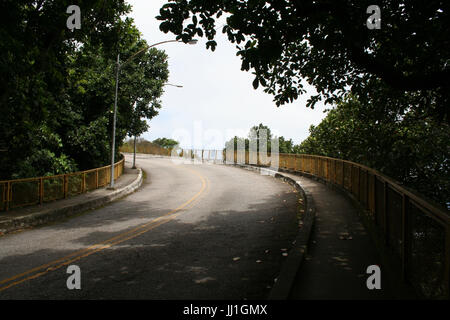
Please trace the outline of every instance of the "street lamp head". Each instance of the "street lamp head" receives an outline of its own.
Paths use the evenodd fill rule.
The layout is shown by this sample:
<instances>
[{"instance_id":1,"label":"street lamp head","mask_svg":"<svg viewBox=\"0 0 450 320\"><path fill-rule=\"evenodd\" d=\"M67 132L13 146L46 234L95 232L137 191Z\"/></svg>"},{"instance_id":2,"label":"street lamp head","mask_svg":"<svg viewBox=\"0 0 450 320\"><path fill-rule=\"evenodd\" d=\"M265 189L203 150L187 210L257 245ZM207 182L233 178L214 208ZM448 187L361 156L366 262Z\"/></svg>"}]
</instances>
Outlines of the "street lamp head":
<instances>
[{"instance_id":1,"label":"street lamp head","mask_svg":"<svg viewBox=\"0 0 450 320\"><path fill-rule=\"evenodd\" d=\"M168 83L166 83L163 85L173 86L174 87L181 88L184 86L180 85Z\"/></svg>"},{"instance_id":2,"label":"street lamp head","mask_svg":"<svg viewBox=\"0 0 450 320\"><path fill-rule=\"evenodd\" d=\"M189 41L188 44L193 45L194 45L199 41L197 39L193 39Z\"/></svg>"}]
</instances>

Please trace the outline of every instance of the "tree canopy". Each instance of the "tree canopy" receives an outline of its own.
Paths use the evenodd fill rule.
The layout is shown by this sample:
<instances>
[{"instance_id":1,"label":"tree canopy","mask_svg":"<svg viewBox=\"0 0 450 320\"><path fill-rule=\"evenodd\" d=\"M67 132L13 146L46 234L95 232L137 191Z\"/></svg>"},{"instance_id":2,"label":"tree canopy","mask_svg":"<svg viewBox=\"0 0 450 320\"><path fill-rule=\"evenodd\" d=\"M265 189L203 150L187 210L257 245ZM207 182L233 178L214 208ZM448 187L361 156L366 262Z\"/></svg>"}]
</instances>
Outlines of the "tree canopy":
<instances>
[{"instance_id":1,"label":"tree canopy","mask_svg":"<svg viewBox=\"0 0 450 320\"><path fill-rule=\"evenodd\" d=\"M66 9L71 3L63 1L4 0L0 4L0 18L2 22L0 29L0 121L0 179L5 179L56 174L102 166L110 161L116 62L117 53L123 62L147 45L131 19L124 16L130 12L130 6L123 0L104 1L100 0L77 2L81 9L82 22L81 29L69 30L66 26ZM162 93L162 88L168 77L167 55L153 48L136 57L120 70L116 139L118 147L127 135L139 135L147 129L146 119L154 118L161 106L159 99Z\"/></svg>"},{"instance_id":2,"label":"tree canopy","mask_svg":"<svg viewBox=\"0 0 450 320\"><path fill-rule=\"evenodd\" d=\"M173 139L162 137L164 138L158 138L152 141L153 144L155 144L164 148L171 149L179 145L179 142Z\"/></svg>"},{"instance_id":3,"label":"tree canopy","mask_svg":"<svg viewBox=\"0 0 450 320\"><path fill-rule=\"evenodd\" d=\"M367 29L366 21L369 17L365 9L374 2L367 0L270 0L266 1L256 0L243 1L235 0L171 0L160 9L160 29L165 32L171 32L184 41L204 36L208 39L206 47L214 50L217 44L215 40L219 17L224 14L227 19L221 31L227 34L229 41L237 44L237 53L242 59L242 70L253 70L255 77L253 84L256 89L260 84L267 93L273 94L277 106L293 101L306 92L305 81L317 88L317 94L309 97L308 106L313 107L317 101L323 100L327 103L337 102L350 89L362 98L373 88L372 83L381 82L395 92L413 92L425 102L416 106L440 118L449 116L450 69L449 61L450 57L450 2L437 0L423 1L419 0L401 1L384 0L377 2L381 11L381 29Z\"/></svg>"},{"instance_id":4,"label":"tree canopy","mask_svg":"<svg viewBox=\"0 0 450 320\"><path fill-rule=\"evenodd\" d=\"M310 126L310 136L301 143L296 152L302 153L321 155L353 161L375 169L438 202L444 206L448 205L450 190L450 150L449 146L450 136L450 127L446 124L437 124L435 119L413 109L403 113L381 115L373 110L377 108L363 104L353 97L349 97L337 105L318 126Z\"/></svg>"},{"instance_id":5,"label":"tree canopy","mask_svg":"<svg viewBox=\"0 0 450 320\"><path fill-rule=\"evenodd\" d=\"M225 149L233 150L237 150L241 147L245 147L245 151L249 151L252 143L257 152L265 149L269 152L273 151L272 150L272 142L276 139L279 149L277 152L282 153L294 153L294 144L291 138L288 140L282 136L278 137L273 135L271 129L267 126L261 123L258 125L252 126L249 131L247 138L241 137L236 136L225 142Z\"/></svg>"}]
</instances>

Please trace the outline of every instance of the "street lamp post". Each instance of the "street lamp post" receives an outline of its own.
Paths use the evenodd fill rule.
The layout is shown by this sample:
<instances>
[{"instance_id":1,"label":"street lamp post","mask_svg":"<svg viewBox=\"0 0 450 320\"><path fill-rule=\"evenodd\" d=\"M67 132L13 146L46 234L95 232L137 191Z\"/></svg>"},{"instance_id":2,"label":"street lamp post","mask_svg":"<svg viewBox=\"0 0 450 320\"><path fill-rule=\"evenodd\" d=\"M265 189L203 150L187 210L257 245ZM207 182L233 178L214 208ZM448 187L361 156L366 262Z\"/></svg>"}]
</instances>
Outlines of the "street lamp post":
<instances>
[{"instance_id":1,"label":"street lamp post","mask_svg":"<svg viewBox=\"0 0 450 320\"><path fill-rule=\"evenodd\" d=\"M136 157L136 135L134 135L134 147L133 162L132 169L136 169L135 163Z\"/></svg>"},{"instance_id":2,"label":"street lamp post","mask_svg":"<svg viewBox=\"0 0 450 320\"><path fill-rule=\"evenodd\" d=\"M120 69L142 52L147 50L150 48L161 44L173 42L183 42L179 40L167 40L150 45L145 47L134 54L124 62L125 63L120 64L120 54L117 55L117 68L116 73L115 96L114 108L113 123L113 130L111 154L111 173L110 184L109 189L114 189L114 172L115 150L115 141L116 121L117 109L118 91L119 77ZM190 41L187 43L192 45L197 43L197 39L194 39Z\"/></svg>"},{"instance_id":3,"label":"street lamp post","mask_svg":"<svg viewBox=\"0 0 450 320\"><path fill-rule=\"evenodd\" d=\"M132 169L136 169L135 162L136 164L136 139L137 139L136 135L134 135L133 152L133 162ZM166 83L165 86L171 86L179 88L183 88L183 86L182 85L178 85L169 83Z\"/></svg>"},{"instance_id":4,"label":"street lamp post","mask_svg":"<svg viewBox=\"0 0 450 320\"><path fill-rule=\"evenodd\" d=\"M113 121L112 142L112 148L111 165L111 169L110 188L113 189L114 187L114 169L115 141L116 121L117 111L118 89L119 78L120 66L120 54L118 54L117 57L116 75L115 96L114 108Z\"/></svg>"}]
</instances>

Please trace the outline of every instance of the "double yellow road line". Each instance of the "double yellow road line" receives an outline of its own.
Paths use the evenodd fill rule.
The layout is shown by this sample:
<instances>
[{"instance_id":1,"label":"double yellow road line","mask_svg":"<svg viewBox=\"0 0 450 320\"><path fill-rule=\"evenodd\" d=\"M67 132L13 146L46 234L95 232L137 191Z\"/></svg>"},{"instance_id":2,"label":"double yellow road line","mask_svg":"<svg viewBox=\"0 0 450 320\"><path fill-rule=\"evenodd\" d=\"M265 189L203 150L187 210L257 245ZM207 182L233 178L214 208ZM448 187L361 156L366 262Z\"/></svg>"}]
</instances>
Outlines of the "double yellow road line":
<instances>
[{"instance_id":1,"label":"double yellow road line","mask_svg":"<svg viewBox=\"0 0 450 320\"><path fill-rule=\"evenodd\" d=\"M42 265L0 281L0 292L29 280L37 278L55 270L98 252L136 237L172 220L181 214L180 210L184 209L189 205L193 204L208 187L209 189L209 181L196 171L188 169L200 178L202 185L200 190L191 198L180 206L161 216L147 223L106 240L75 252L61 258Z\"/></svg>"}]
</instances>

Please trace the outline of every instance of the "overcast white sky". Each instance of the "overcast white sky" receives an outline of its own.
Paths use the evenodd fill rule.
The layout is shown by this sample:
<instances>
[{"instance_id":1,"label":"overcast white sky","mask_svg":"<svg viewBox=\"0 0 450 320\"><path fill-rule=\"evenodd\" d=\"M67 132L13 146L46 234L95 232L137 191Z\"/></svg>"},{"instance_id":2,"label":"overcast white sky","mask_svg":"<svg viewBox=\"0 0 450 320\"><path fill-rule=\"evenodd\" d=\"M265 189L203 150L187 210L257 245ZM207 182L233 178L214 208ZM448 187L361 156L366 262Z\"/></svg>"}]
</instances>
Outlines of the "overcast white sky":
<instances>
[{"instance_id":1,"label":"overcast white sky","mask_svg":"<svg viewBox=\"0 0 450 320\"><path fill-rule=\"evenodd\" d=\"M240 71L241 61L236 55L235 45L230 43L219 27L216 39L218 45L214 53L205 48L205 38L200 38L196 45L187 45L179 43L170 43L161 45L157 48L165 51L169 57L169 83L182 85L183 89L166 86L159 115L150 121L150 130L141 136L149 141L161 137L176 138L184 148L223 149L225 141L235 135L246 136L251 126L261 123L267 125L276 135L294 139L296 145L308 136L308 129L311 124L318 125L325 115L323 105L316 105L315 110L305 107L308 95L302 96L293 103L277 108L271 95L264 93L262 89L254 90L252 86L253 76L250 72ZM144 38L150 44L175 38L172 33L165 34L159 30L159 22L154 18L159 14L159 10L166 0L127 0L134 7L131 15Z\"/></svg>"}]
</instances>

